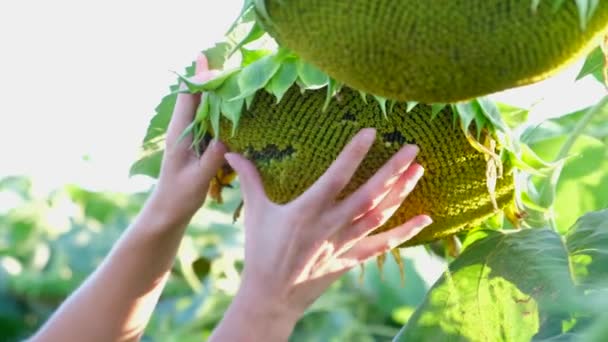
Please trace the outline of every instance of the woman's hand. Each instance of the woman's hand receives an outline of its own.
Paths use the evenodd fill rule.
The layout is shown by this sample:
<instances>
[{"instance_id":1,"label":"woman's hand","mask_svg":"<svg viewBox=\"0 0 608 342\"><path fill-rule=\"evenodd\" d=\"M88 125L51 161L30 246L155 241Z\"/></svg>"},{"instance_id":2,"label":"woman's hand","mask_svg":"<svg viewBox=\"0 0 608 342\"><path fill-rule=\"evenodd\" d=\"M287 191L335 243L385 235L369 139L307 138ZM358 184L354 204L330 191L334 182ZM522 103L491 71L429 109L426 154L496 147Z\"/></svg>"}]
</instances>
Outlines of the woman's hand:
<instances>
[{"instance_id":1,"label":"woman's hand","mask_svg":"<svg viewBox=\"0 0 608 342\"><path fill-rule=\"evenodd\" d=\"M406 241L432 222L427 215L418 216L392 230L369 236L376 229L385 223L399 207L423 174L423 168L414 161L419 149L411 145L403 147L371 178L355 192L341 201L336 200L348 183L374 142L376 130L364 129L355 136L328 170L314 185L297 199L285 205L279 205L270 201L266 195L259 175L254 165L240 155L229 153L225 157L239 175L245 203L245 264L241 288L224 320L232 323L222 323L214 335L217 340L256 340L256 330L269 341L286 340L296 322L308 307L336 280L344 273L363 262L384 253ZM247 330L245 335L238 335L241 329ZM248 322L240 328L238 322Z\"/></svg>"},{"instance_id":2,"label":"woman's hand","mask_svg":"<svg viewBox=\"0 0 608 342\"><path fill-rule=\"evenodd\" d=\"M214 140L206 149L202 156L197 156L191 147L192 138L190 134L180 141L181 134L193 120L198 105L201 99L200 94L180 94L176 103L172 119L168 128L166 140L166 147L157 187L151 199L153 207L166 215L163 219L173 225L182 225L188 222L205 201L210 182L224 162L224 155L226 148L221 142ZM195 76L190 80L196 83L201 83L213 77L214 73L208 69L207 59L202 54L197 58Z\"/></svg>"}]
</instances>

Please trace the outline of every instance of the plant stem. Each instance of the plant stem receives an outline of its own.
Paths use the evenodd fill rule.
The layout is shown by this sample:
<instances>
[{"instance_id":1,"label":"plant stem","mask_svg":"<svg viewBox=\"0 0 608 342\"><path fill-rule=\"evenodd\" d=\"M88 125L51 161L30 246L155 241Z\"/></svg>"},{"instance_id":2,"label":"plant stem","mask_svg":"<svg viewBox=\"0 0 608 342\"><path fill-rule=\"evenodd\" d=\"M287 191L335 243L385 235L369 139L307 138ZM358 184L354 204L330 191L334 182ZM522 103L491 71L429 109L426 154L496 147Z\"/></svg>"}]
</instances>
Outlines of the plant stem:
<instances>
[{"instance_id":1,"label":"plant stem","mask_svg":"<svg viewBox=\"0 0 608 342\"><path fill-rule=\"evenodd\" d=\"M567 157L570 151L574 144L577 140L584 132L586 128L591 121L597 114L602 112L602 110L608 103L608 96L604 96L596 105L589 109L583 117L578 123L575 127L572 133L568 139L564 144L561 149L556 159L557 162L562 159Z\"/></svg>"}]
</instances>

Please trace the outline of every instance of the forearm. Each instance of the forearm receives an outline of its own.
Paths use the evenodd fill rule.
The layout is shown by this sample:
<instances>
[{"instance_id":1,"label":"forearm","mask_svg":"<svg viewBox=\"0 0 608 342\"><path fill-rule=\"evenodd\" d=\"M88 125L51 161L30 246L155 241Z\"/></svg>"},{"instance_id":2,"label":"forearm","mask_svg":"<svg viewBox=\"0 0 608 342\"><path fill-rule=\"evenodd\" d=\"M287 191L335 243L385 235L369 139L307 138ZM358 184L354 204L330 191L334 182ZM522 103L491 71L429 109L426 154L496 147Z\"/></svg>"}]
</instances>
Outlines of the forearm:
<instances>
[{"instance_id":1,"label":"forearm","mask_svg":"<svg viewBox=\"0 0 608 342\"><path fill-rule=\"evenodd\" d=\"M36 341L128 341L137 340L143 332L161 293L172 265L187 222L176 222L162 215L168 211L158 207L160 203L152 197L133 224L126 231L109 255L95 273L65 302L34 339Z\"/></svg>"}]
</instances>

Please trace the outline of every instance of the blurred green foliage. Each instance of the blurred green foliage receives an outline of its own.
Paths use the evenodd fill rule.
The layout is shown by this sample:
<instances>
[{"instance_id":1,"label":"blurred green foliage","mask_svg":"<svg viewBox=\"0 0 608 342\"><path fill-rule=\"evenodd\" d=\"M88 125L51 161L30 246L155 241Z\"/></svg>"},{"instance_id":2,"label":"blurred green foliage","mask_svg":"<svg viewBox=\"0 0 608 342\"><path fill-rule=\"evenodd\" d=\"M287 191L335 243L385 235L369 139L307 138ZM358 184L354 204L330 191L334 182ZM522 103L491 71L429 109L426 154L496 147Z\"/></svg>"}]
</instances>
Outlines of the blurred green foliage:
<instances>
[{"instance_id":1,"label":"blurred green foliage","mask_svg":"<svg viewBox=\"0 0 608 342\"><path fill-rule=\"evenodd\" d=\"M35 331L70 293L94 270L145 202L147 193L131 194L105 193L93 192L71 185L46 193L39 193L29 179L20 177L8 177L0 182L0 341L18 341ZM239 223L232 224L232 212L241 200L237 188L227 192L224 205L209 204L197 214L184 239L168 285L147 329L144 341L202 341L209 335L221 318L238 286L243 262L243 241L242 228ZM418 273L415 265L433 265L441 271L443 263L420 248L414 254L416 259L403 257L406 264L406 287L402 286L398 268L392 260L388 260L381 277L375 263L367 265L362 278L359 270L354 271L343 278L321 297L298 324L292 337L293 341L390 341L423 299L431 280L424 280Z\"/></svg>"}]
</instances>

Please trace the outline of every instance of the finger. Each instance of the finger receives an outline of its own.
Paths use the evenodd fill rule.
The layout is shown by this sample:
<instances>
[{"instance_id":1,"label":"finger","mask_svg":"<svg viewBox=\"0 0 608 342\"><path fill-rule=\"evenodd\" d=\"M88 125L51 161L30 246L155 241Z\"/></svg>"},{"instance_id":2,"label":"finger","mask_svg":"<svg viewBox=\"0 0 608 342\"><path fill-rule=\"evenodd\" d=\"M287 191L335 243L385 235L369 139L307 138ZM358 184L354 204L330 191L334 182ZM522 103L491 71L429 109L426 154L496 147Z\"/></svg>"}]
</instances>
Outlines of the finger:
<instances>
[{"instance_id":1,"label":"finger","mask_svg":"<svg viewBox=\"0 0 608 342\"><path fill-rule=\"evenodd\" d=\"M387 195L376 207L358 219L352 224L338 232L336 244L339 250L338 254L349 249L359 241L381 226L385 224L401 206L407 197L415 187L425 170L418 164L413 164L403 173Z\"/></svg>"},{"instance_id":2,"label":"finger","mask_svg":"<svg viewBox=\"0 0 608 342\"><path fill-rule=\"evenodd\" d=\"M372 128L368 128L362 130L351 140L324 174L313 184L311 188L302 195L301 202L324 207L328 201L333 201L349 182L371 147L375 139L376 130Z\"/></svg>"},{"instance_id":3,"label":"finger","mask_svg":"<svg viewBox=\"0 0 608 342\"><path fill-rule=\"evenodd\" d=\"M184 131L192 122L196 111L201 101L201 94L179 93L175 105L171 120L167 132L167 148L174 148L177 146L179 138ZM208 69L208 65L207 58L201 53L197 58L195 65L195 74L192 78L192 81L200 83L211 78L214 75ZM184 138L181 145L185 146L184 151L191 143L191 138ZM179 86L182 91L186 89L185 83Z\"/></svg>"},{"instance_id":4,"label":"finger","mask_svg":"<svg viewBox=\"0 0 608 342\"><path fill-rule=\"evenodd\" d=\"M188 147L191 143L191 138L189 137L184 138L181 142L178 141L180 136L193 120L195 112L201 101L201 95L199 94L180 93L178 94L167 133L166 141L167 149L174 149L179 144Z\"/></svg>"},{"instance_id":5,"label":"finger","mask_svg":"<svg viewBox=\"0 0 608 342\"><path fill-rule=\"evenodd\" d=\"M215 70L210 70L208 60L206 56L202 52L197 58L195 62L195 72L193 76L189 79L191 82L201 84L207 81L216 76L218 72ZM185 89L185 83L181 86Z\"/></svg>"},{"instance_id":6,"label":"finger","mask_svg":"<svg viewBox=\"0 0 608 342\"><path fill-rule=\"evenodd\" d=\"M200 158L199 164L202 169L202 178L205 184L207 184L216 176L217 172L224 164L225 160L224 156L227 151L226 147L221 141L213 140Z\"/></svg>"},{"instance_id":7,"label":"finger","mask_svg":"<svg viewBox=\"0 0 608 342\"><path fill-rule=\"evenodd\" d=\"M345 219L349 220L360 217L374 208L386 197L397 182L401 179L401 175L407 170L415 159L419 151L418 147L414 145L406 145L399 150L395 155L362 186L346 199L340 202L335 211L336 219L342 221Z\"/></svg>"},{"instance_id":8,"label":"finger","mask_svg":"<svg viewBox=\"0 0 608 342\"><path fill-rule=\"evenodd\" d=\"M352 259L363 262L369 259L385 253L409 240L416 235L423 229L432 223L432 219L428 216L424 215L419 215L403 224L388 231L364 238L351 249L344 253L342 257L346 259Z\"/></svg>"},{"instance_id":9,"label":"finger","mask_svg":"<svg viewBox=\"0 0 608 342\"><path fill-rule=\"evenodd\" d=\"M240 155L235 153L225 153L225 158L233 169L236 171L239 177L244 201L246 205L250 208L259 204L264 203L268 200L264 189L262 180L258 171L253 163Z\"/></svg>"},{"instance_id":10,"label":"finger","mask_svg":"<svg viewBox=\"0 0 608 342\"><path fill-rule=\"evenodd\" d=\"M205 54L203 53L199 53L196 60L195 65L195 75L196 75L209 71L209 67L208 60Z\"/></svg>"}]
</instances>

